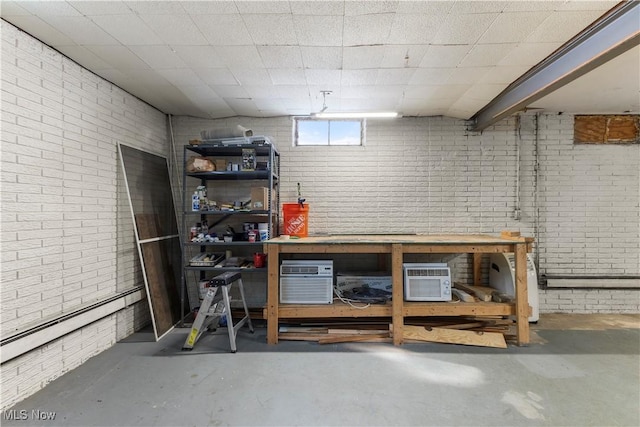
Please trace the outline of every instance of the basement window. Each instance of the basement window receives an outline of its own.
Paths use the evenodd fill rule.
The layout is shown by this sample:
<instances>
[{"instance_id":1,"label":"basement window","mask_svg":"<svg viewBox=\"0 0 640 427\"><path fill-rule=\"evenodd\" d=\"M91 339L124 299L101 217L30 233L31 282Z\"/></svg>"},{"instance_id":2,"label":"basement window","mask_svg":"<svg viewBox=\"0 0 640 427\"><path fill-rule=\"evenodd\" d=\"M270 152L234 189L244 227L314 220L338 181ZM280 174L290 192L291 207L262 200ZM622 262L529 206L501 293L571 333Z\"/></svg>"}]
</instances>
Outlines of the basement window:
<instances>
[{"instance_id":1,"label":"basement window","mask_svg":"<svg viewBox=\"0 0 640 427\"><path fill-rule=\"evenodd\" d=\"M364 139L365 119L317 119L310 117L296 117L294 120L294 146L360 146L364 145Z\"/></svg>"}]
</instances>

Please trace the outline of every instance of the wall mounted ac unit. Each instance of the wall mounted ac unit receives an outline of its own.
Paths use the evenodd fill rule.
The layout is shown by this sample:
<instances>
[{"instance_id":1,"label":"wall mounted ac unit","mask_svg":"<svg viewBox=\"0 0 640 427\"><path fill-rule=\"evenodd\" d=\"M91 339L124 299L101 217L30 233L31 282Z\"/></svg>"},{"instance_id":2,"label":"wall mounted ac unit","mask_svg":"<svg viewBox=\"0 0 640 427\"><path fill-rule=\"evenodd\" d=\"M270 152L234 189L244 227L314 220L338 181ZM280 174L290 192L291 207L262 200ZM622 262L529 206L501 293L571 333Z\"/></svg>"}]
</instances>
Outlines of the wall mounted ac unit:
<instances>
[{"instance_id":1,"label":"wall mounted ac unit","mask_svg":"<svg viewBox=\"0 0 640 427\"><path fill-rule=\"evenodd\" d=\"M404 292L405 300L410 301L451 301L451 276L450 269L446 263L403 263L404 277Z\"/></svg>"},{"instance_id":2,"label":"wall mounted ac unit","mask_svg":"<svg viewBox=\"0 0 640 427\"><path fill-rule=\"evenodd\" d=\"M280 269L280 303L303 304L331 304L333 300L333 260L322 260L318 261L308 260L283 260Z\"/></svg>"}]
</instances>

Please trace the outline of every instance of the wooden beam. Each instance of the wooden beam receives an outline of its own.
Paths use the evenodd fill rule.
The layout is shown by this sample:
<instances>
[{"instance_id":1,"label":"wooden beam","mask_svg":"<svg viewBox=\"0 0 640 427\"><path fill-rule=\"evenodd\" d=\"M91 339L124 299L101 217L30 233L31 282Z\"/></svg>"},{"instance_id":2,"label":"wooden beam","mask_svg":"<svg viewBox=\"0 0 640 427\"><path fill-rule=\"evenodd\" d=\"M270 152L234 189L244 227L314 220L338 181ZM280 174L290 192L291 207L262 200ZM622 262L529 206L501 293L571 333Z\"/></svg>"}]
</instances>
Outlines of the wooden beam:
<instances>
[{"instance_id":1,"label":"wooden beam","mask_svg":"<svg viewBox=\"0 0 640 427\"><path fill-rule=\"evenodd\" d=\"M278 340L279 294L279 253L280 245L266 245L268 263L267 268L268 277L267 282L268 286L267 293L267 344L277 344Z\"/></svg>"},{"instance_id":2,"label":"wooden beam","mask_svg":"<svg viewBox=\"0 0 640 427\"><path fill-rule=\"evenodd\" d=\"M516 245L515 258L515 276L516 281L515 285L516 297L516 310L517 336L519 345L527 345L530 341L528 316L529 318L530 308L528 302L527 277L527 258L526 245L521 244Z\"/></svg>"},{"instance_id":3,"label":"wooden beam","mask_svg":"<svg viewBox=\"0 0 640 427\"><path fill-rule=\"evenodd\" d=\"M480 286L482 282L481 271L482 257L482 253L473 253L473 277L474 285L479 286Z\"/></svg>"},{"instance_id":4,"label":"wooden beam","mask_svg":"<svg viewBox=\"0 0 640 427\"><path fill-rule=\"evenodd\" d=\"M404 320L403 313L404 298L403 277L402 265L403 261L403 246L400 244L393 244L391 253L392 269L392 323L393 327L398 333L393 336L394 345L399 345L403 343L403 337L402 333Z\"/></svg>"}]
</instances>

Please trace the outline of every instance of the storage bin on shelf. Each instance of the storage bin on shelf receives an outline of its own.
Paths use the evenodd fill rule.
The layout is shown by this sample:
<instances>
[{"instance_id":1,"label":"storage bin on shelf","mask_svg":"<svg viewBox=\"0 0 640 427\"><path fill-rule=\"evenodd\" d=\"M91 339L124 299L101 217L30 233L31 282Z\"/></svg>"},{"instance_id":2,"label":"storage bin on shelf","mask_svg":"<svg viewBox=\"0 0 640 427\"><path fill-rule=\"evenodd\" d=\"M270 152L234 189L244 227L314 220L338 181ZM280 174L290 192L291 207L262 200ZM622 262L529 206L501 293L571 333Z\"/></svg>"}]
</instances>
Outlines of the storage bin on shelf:
<instances>
[{"instance_id":1,"label":"storage bin on shelf","mask_svg":"<svg viewBox=\"0 0 640 427\"><path fill-rule=\"evenodd\" d=\"M308 237L308 223L309 205L307 204L293 203L283 203L283 214L284 234L299 237Z\"/></svg>"}]
</instances>

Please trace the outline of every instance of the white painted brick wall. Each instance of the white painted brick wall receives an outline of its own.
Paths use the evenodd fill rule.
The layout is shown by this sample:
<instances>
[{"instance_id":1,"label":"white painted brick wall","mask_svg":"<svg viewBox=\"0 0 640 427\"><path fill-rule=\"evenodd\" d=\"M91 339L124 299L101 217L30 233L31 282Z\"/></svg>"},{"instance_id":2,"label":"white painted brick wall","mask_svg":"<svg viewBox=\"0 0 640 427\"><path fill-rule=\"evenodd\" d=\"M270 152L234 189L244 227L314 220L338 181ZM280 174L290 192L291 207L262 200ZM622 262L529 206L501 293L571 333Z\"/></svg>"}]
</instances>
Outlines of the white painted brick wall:
<instances>
[{"instance_id":1,"label":"white painted brick wall","mask_svg":"<svg viewBox=\"0 0 640 427\"><path fill-rule=\"evenodd\" d=\"M130 212L121 183L117 144L123 143L165 156L168 149L165 115L88 71L4 21L0 21L2 26L2 78L1 210L2 308L0 316L2 338L70 310L80 305L101 300L125 289L142 284ZM73 368L150 320L147 305L144 301L2 365L2 409L22 399L45 385L63 372Z\"/></svg>"},{"instance_id":2,"label":"white painted brick wall","mask_svg":"<svg viewBox=\"0 0 640 427\"><path fill-rule=\"evenodd\" d=\"M481 134L466 132L464 121L447 118L407 118L391 121L368 121L366 147L292 147L292 118L257 119L242 117L214 121L177 116L173 122L176 144L181 147L205 129L234 127L237 123L252 129L255 134L272 136L281 154L281 202L295 202L297 182L301 183L304 196L310 204L310 233L499 233L502 229L519 230L525 235L535 236L536 212L540 211L540 240L536 245L540 252L539 274L640 274L640 233L639 229L640 169L639 146L573 146L573 115L544 114L539 117L539 141L540 181L538 185L538 210L535 205L536 177L535 160L536 116L529 114L522 117L518 134L515 119L504 120ZM638 312L639 291L593 290L541 290L541 312L617 312ZM516 198L516 142L520 145L520 186L521 220L513 220ZM455 263L457 280L470 280L472 270L468 257L457 257ZM585 301L582 295L625 295L614 306L608 298ZM488 268L486 259L482 274L487 281Z\"/></svg>"}]
</instances>

